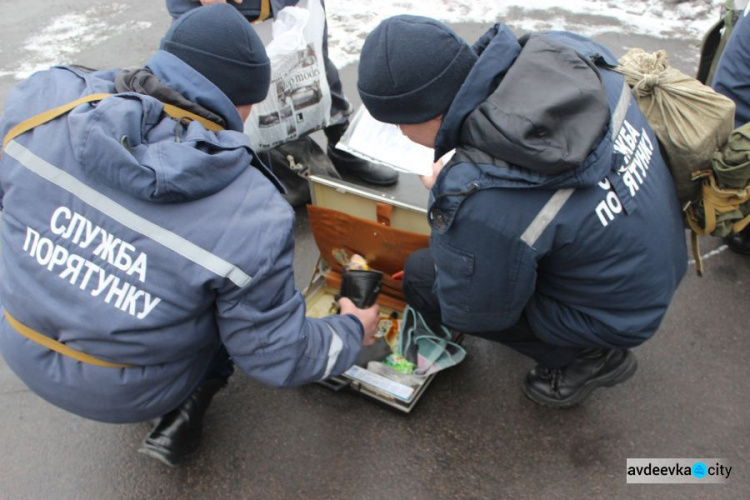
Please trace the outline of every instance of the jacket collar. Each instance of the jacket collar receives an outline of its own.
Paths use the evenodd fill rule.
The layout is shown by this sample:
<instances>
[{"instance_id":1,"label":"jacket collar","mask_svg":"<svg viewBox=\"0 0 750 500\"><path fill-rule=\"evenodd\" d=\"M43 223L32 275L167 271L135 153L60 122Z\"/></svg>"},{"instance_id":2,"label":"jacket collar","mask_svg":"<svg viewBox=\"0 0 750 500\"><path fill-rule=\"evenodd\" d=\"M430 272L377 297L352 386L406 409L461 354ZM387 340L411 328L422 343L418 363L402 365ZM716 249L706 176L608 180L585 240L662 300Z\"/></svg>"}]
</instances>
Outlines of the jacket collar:
<instances>
[{"instance_id":1,"label":"jacket collar","mask_svg":"<svg viewBox=\"0 0 750 500\"><path fill-rule=\"evenodd\" d=\"M236 108L225 94L209 80L182 60L168 52L159 49L146 64L146 67L156 75L163 84L177 91L190 101L195 103L220 115L226 120L228 129L240 132L244 131L244 125Z\"/></svg>"}]
</instances>

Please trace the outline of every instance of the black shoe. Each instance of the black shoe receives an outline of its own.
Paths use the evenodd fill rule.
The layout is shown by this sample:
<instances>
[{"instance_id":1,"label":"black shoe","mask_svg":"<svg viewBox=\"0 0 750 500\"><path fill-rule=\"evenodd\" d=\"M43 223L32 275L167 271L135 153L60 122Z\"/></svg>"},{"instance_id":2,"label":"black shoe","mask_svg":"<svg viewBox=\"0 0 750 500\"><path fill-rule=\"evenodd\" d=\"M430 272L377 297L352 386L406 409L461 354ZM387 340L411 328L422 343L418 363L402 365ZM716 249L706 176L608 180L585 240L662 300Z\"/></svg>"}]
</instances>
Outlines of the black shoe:
<instances>
[{"instance_id":1,"label":"black shoe","mask_svg":"<svg viewBox=\"0 0 750 500\"><path fill-rule=\"evenodd\" d=\"M173 467L177 466L190 456L196 453L200 445L203 423L203 417L214 395L228 383L223 379L208 379L181 406L163 416L144 440L138 451L158 460L167 465Z\"/></svg>"},{"instance_id":2,"label":"black shoe","mask_svg":"<svg viewBox=\"0 0 750 500\"><path fill-rule=\"evenodd\" d=\"M398 180L398 173L392 168L377 164L361 159L341 150L335 149L335 145L337 144L349 125L349 121L342 124L329 126L324 131L328 141L327 153L337 171L340 173L353 175L368 183L381 186L387 186L395 184Z\"/></svg>"},{"instance_id":3,"label":"black shoe","mask_svg":"<svg viewBox=\"0 0 750 500\"><path fill-rule=\"evenodd\" d=\"M354 156L344 151L336 149L329 145L327 151L329 157L339 173L353 175L367 183L380 186L387 186L395 184L398 180L398 172L391 168L368 161Z\"/></svg>"},{"instance_id":4,"label":"black shoe","mask_svg":"<svg viewBox=\"0 0 750 500\"><path fill-rule=\"evenodd\" d=\"M744 255L750 255L750 225L738 233L725 237L724 242L733 252Z\"/></svg>"},{"instance_id":5,"label":"black shoe","mask_svg":"<svg viewBox=\"0 0 750 500\"><path fill-rule=\"evenodd\" d=\"M585 351L571 364L561 369L551 369L538 365L527 374L523 388L526 395L535 402L546 406L558 408L566 408L574 406L584 401L594 389L601 387L609 387L625 381L633 375L637 368L637 362L635 356L628 350L611 350L605 351L596 349Z\"/></svg>"},{"instance_id":6,"label":"black shoe","mask_svg":"<svg viewBox=\"0 0 750 500\"><path fill-rule=\"evenodd\" d=\"M317 143L309 135L301 138L282 144L258 156L262 159L287 189L286 200L295 208L304 205L309 202L311 198L308 179L308 175L323 175L337 179L341 178L331 160Z\"/></svg>"}]
</instances>

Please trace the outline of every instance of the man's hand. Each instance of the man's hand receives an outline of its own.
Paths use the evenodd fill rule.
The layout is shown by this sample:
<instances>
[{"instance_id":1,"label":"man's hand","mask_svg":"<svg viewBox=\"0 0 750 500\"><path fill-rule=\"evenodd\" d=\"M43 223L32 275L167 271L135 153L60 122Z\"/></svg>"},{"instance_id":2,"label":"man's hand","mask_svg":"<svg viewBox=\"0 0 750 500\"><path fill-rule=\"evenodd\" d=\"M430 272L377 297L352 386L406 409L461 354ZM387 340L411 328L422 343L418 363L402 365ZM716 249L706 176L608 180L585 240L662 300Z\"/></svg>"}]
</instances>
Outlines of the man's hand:
<instances>
[{"instance_id":1,"label":"man's hand","mask_svg":"<svg viewBox=\"0 0 750 500\"><path fill-rule=\"evenodd\" d=\"M227 3L227 1L225 0L200 0L200 2L203 6L208 5L220 3ZM232 0L233 2L238 4L242 3L243 0Z\"/></svg>"},{"instance_id":2,"label":"man's hand","mask_svg":"<svg viewBox=\"0 0 750 500\"><path fill-rule=\"evenodd\" d=\"M444 164L442 159L440 159L432 165L432 176L420 176L420 179L426 188L430 190L434 184L439 174L443 168Z\"/></svg>"},{"instance_id":3,"label":"man's hand","mask_svg":"<svg viewBox=\"0 0 750 500\"><path fill-rule=\"evenodd\" d=\"M375 341L378 330L379 318L379 306L377 303L366 309L358 309L350 299L343 297L339 300L340 312L342 315L347 314L351 314L358 318L364 327L364 334L362 344L364 346L372 345Z\"/></svg>"}]
</instances>

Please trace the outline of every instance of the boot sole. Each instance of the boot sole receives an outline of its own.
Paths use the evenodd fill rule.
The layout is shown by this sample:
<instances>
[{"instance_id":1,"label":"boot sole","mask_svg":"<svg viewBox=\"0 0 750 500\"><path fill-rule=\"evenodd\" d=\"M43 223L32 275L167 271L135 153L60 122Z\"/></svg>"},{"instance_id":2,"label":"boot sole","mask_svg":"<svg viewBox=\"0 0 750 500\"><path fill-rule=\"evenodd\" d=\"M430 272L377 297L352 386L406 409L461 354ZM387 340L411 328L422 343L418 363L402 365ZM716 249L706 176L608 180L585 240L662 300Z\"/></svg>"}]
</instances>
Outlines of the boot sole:
<instances>
[{"instance_id":1,"label":"boot sole","mask_svg":"<svg viewBox=\"0 0 750 500\"><path fill-rule=\"evenodd\" d=\"M617 369L602 377L593 379L587 382L581 389L568 399L564 400L556 400L530 391L527 386L523 383L523 390L525 395L534 402L547 407L559 409L571 408L581 403L588 398L593 391L601 387L611 387L626 381L632 377L637 370L638 365L636 357L629 351L626 359Z\"/></svg>"}]
</instances>

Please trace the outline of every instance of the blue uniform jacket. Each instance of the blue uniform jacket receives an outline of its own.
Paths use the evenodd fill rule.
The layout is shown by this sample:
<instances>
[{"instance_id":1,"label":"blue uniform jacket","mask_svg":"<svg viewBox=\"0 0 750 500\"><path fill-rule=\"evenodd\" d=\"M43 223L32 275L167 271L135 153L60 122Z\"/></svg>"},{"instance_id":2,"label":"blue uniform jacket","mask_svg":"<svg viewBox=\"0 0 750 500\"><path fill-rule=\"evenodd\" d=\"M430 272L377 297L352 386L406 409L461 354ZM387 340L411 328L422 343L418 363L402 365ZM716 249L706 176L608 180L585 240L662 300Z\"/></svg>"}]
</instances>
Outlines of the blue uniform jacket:
<instances>
[{"instance_id":1,"label":"blue uniform jacket","mask_svg":"<svg viewBox=\"0 0 750 500\"><path fill-rule=\"evenodd\" d=\"M304 299L295 288L293 270L293 211L280 193L275 180L255 158L235 107L212 83L171 54L160 50L146 65L163 83L228 120L228 130L212 133L197 122L179 123L165 114L161 102L139 94L119 94L95 104L82 104L66 115L23 134L8 144L0 160L0 207L3 211L1 231L0 281L0 351L11 369L35 392L55 405L88 418L111 422L134 422L160 416L180 404L199 385L222 341L235 362L246 374L273 386L294 386L342 372L356 361L362 338L361 324L352 316L333 316L322 319L307 319ZM11 90L0 126L0 137L16 124L43 111L93 93L113 93L116 71L85 72L72 67L58 67L36 74ZM79 362L25 339L5 319L5 311L21 323L72 348L109 362L135 365L130 368L101 367Z\"/></svg>"},{"instance_id":2,"label":"blue uniform jacket","mask_svg":"<svg viewBox=\"0 0 750 500\"><path fill-rule=\"evenodd\" d=\"M445 324L468 333L496 331L512 326L524 313L536 335L552 345L628 347L637 345L655 334L688 264L681 212L670 175L659 151L656 138L627 90L623 93L623 77L605 68L616 65L616 58L605 48L585 38L562 32L537 33L519 42L506 26L498 24L474 45L480 57L444 118L436 143L436 158L456 147L456 153L437 178L430 195L431 248L438 270L435 287ZM612 138L611 114L623 94L629 105L621 127ZM551 220L537 217L547 204L558 209Z\"/></svg>"},{"instance_id":3,"label":"blue uniform jacket","mask_svg":"<svg viewBox=\"0 0 750 500\"><path fill-rule=\"evenodd\" d=\"M735 128L750 122L750 21L747 8L734 28L717 65L712 85L715 90L729 98L736 103Z\"/></svg>"}]
</instances>

